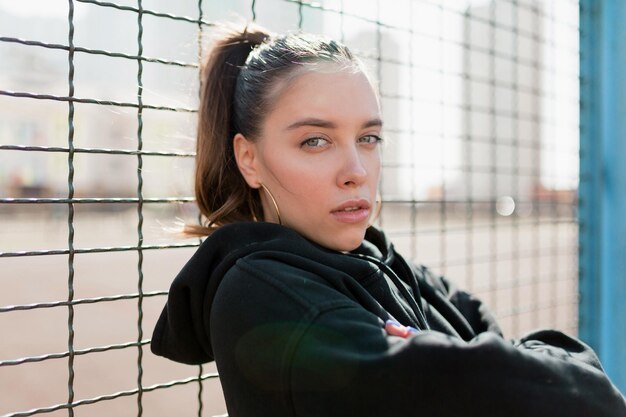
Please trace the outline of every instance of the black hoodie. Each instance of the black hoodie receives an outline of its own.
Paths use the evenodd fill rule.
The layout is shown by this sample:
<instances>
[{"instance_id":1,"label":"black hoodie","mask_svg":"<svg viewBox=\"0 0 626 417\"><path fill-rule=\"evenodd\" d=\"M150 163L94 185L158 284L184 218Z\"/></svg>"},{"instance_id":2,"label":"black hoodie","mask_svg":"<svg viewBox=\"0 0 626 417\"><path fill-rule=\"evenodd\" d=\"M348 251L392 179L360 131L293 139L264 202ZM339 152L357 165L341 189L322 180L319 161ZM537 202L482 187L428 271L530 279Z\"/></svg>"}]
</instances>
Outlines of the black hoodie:
<instances>
[{"instance_id":1,"label":"black hoodie","mask_svg":"<svg viewBox=\"0 0 626 417\"><path fill-rule=\"evenodd\" d=\"M216 360L230 417L336 416L519 417L626 417L626 401L605 375L595 354L588 346L555 330L537 331L515 342L505 340L493 318L479 300L457 289L443 278L434 276L426 268L408 264L377 229L369 228L363 245L349 254L324 249L288 228L268 223L240 223L222 227L206 239L172 283L167 303L156 325L151 345L153 352L179 362L195 364ZM383 326L389 318L418 329L417 334L406 338L388 335Z\"/></svg>"}]
</instances>

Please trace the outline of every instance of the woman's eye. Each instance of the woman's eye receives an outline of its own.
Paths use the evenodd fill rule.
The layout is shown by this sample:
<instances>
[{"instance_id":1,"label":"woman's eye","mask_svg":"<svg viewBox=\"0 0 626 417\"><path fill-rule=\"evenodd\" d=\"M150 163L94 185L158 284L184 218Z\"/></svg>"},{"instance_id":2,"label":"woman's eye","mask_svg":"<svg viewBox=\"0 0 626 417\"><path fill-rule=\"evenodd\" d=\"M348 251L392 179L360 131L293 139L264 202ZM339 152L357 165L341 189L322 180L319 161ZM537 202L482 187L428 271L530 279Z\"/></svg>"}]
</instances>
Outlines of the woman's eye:
<instances>
[{"instance_id":1,"label":"woman's eye","mask_svg":"<svg viewBox=\"0 0 626 417\"><path fill-rule=\"evenodd\" d=\"M369 144L374 144L378 143L382 141L382 138L376 135L367 135L360 138L359 137L359 142Z\"/></svg>"},{"instance_id":2,"label":"woman's eye","mask_svg":"<svg viewBox=\"0 0 626 417\"><path fill-rule=\"evenodd\" d=\"M315 148L319 148L325 146L328 142L329 141L321 137L313 137L315 138L310 138L304 141L302 144L303 147Z\"/></svg>"}]
</instances>

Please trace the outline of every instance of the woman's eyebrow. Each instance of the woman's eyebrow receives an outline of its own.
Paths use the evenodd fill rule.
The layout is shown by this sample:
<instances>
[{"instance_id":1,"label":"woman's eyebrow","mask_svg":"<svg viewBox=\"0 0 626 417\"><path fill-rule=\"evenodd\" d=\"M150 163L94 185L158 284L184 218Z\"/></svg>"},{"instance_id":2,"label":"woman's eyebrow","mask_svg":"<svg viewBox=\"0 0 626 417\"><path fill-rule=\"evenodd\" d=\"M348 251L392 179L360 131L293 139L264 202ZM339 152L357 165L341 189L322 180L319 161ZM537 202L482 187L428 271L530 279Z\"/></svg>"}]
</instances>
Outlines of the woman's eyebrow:
<instances>
[{"instance_id":1,"label":"woman's eyebrow","mask_svg":"<svg viewBox=\"0 0 626 417\"><path fill-rule=\"evenodd\" d=\"M333 129L338 127L336 124L330 121L325 120L316 118L304 118L306 119L299 120L289 125L285 130L293 130L303 126L310 126ZM377 126L382 128L382 120L379 118L375 118L367 121L362 125L362 128L367 128Z\"/></svg>"},{"instance_id":2,"label":"woman's eyebrow","mask_svg":"<svg viewBox=\"0 0 626 417\"><path fill-rule=\"evenodd\" d=\"M328 128L332 129L337 127L335 123L326 120L314 118L306 118L297 121L289 125L285 130L293 130L303 126L312 126L317 127Z\"/></svg>"},{"instance_id":3,"label":"woman's eyebrow","mask_svg":"<svg viewBox=\"0 0 626 417\"><path fill-rule=\"evenodd\" d=\"M383 123L381 119L379 118L376 118L369 120L363 124L362 128L377 127L382 127L383 125Z\"/></svg>"}]
</instances>

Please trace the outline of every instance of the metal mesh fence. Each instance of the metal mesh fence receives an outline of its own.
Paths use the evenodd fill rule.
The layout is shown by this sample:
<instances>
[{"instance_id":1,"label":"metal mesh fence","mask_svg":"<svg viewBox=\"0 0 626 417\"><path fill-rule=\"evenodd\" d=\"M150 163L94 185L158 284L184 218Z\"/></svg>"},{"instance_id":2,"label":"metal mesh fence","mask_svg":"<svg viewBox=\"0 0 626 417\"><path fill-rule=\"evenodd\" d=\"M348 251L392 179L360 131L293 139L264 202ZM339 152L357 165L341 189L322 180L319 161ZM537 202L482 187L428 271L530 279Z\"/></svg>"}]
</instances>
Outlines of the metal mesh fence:
<instances>
[{"instance_id":1,"label":"metal mesh fence","mask_svg":"<svg viewBox=\"0 0 626 417\"><path fill-rule=\"evenodd\" d=\"M163 0L69 1L0 2L0 306L0 414L11 417L37 415L213 415L226 412L214 366L197 367L174 364L152 355L146 345L172 279L199 243L180 239L172 231L179 223L196 221L191 185L198 84L198 65L216 23L237 15L277 31L301 29L325 34L345 42L362 58L378 82L385 124L382 225L402 253L444 275L488 301L510 338L536 327L556 327L575 334L577 326L577 227L574 210L578 175L578 2L566 0L430 1L330 0L311 2L291 0L167 2Z\"/></svg>"}]
</instances>

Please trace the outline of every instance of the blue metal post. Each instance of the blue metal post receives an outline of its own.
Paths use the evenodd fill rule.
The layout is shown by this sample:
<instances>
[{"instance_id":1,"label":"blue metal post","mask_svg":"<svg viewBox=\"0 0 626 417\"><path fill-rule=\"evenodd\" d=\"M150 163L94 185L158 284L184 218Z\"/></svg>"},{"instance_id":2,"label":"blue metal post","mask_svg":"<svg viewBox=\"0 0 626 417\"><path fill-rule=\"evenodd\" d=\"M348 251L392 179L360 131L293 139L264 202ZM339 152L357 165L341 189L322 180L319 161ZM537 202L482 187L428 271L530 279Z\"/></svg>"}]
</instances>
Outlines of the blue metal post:
<instances>
[{"instance_id":1,"label":"blue metal post","mask_svg":"<svg viewBox=\"0 0 626 417\"><path fill-rule=\"evenodd\" d=\"M581 338L596 349L609 376L622 392L626 392L626 24L626 2L621 0L581 0L580 29L580 109L580 183L579 196L580 290L579 329Z\"/></svg>"}]
</instances>

